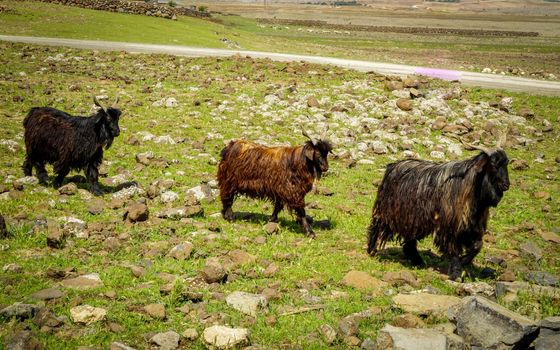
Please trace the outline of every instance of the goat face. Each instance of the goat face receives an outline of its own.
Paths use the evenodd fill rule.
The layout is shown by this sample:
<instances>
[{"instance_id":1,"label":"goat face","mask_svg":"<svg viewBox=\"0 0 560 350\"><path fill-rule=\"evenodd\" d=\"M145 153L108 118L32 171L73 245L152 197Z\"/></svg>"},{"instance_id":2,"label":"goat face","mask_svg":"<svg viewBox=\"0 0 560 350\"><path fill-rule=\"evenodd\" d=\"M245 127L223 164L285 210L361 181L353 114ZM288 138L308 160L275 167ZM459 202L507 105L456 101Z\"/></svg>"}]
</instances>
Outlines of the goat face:
<instances>
[{"instance_id":1,"label":"goat face","mask_svg":"<svg viewBox=\"0 0 560 350\"><path fill-rule=\"evenodd\" d=\"M109 108L106 113L105 116L106 125L112 137L117 137L120 133L120 129L118 123L121 113L122 112L118 109L114 108Z\"/></svg>"},{"instance_id":2,"label":"goat face","mask_svg":"<svg viewBox=\"0 0 560 350\"><path fill-rule=\"evenodd\" d=\"M510 186L508 171L509 160L505 152L500 149L498 149L488 155L488 161L484 171L485 171L482 187L482 195L486 198L490 205L495 207L500 201L504 192L508 190Z\"/></svg>"},{"instance_id":3,"label":"goat face","mask_svg":"<svg viewBox=\"0 0 560 350\"><path fill-rule=\"evenodd\" d=\"M309 140L304 147L304 153L308 161L312 166L317 177L320 179L322 173L328 171L329 167L328 162L328 153L332 151L332 146L329 141L319 140L314 144Z\"/></svg>"}]
</instances>

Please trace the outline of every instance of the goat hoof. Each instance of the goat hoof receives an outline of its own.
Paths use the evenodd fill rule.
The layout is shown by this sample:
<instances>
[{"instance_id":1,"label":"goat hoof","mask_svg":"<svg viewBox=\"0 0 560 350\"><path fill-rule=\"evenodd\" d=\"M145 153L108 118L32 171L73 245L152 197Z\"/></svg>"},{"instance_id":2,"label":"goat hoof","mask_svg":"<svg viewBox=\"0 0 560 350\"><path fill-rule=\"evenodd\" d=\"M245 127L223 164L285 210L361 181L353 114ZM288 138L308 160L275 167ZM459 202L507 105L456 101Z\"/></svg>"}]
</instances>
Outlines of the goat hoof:
<instances>
[{"instance_id":1,"label":"goat hoof","mask_svg":"<svg viewBox=\"0 0 560 350\"><path fill-rule=\"evenodd\" d=\"M312 239L315 239L316 238L316 234L313 232L309 232L305 235L308 235L306 236Z\"/></svg>"}]
</instances>

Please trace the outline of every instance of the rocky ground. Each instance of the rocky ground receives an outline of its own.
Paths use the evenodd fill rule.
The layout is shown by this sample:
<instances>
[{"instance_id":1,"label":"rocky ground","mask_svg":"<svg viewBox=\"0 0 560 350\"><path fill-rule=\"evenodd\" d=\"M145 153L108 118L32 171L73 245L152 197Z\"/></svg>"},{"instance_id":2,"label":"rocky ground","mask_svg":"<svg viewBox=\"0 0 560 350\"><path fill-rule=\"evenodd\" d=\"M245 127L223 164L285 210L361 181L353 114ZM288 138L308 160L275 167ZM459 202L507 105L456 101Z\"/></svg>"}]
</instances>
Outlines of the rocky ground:
<instances>
[{"instance_id":1,"label":"rocky ground","mask_svg":"<svg viewBox=\"0 0 560 350\"><path fill-rule=\"evenodd\" d=\"M135 55L50 48L0 43L0 116L3 126L0 138L0 211L6 226L0 221L0 342L7 348L155 349L248 347L252 348L361 348L365 349L498 347L533 346L542 350L559 343L559 283L560 205L558 137L560 105L558 99L471 89L421 77L396 78L301 63L281 63L237 57L229 59L191 59L158 55ZM428 267L414 269L404 260L399 245L390 245L375 259L365 254L365 233L378 185L387 163L410 156L439 161L466 159L476 153L465 150L456 137L492 147L501 131L508 131L507 146L512 187L492 214L484 247L461 283L446 280L447 265L427 238L419 247ZM269 145L302 144L301 124L314 136L325 135L335 144L330 170L307 198L309 214L315 218L316 240L307 239L289 212L282 212L279 226L265 222L273 207L269 203L241 198L235 202L236 222L228 223L221 218L215 175L220 150L231 139L243 138ZM81 173L71 173L62 188L40 186L35 177L24 177L20 168L24 155L22 120L29 107L47 105L85 116L93 111L93 95L109 104L118 94L122 111L121 135L106 153L101 169L104 196L94 198Z\"/></svg>"}]
</instances>

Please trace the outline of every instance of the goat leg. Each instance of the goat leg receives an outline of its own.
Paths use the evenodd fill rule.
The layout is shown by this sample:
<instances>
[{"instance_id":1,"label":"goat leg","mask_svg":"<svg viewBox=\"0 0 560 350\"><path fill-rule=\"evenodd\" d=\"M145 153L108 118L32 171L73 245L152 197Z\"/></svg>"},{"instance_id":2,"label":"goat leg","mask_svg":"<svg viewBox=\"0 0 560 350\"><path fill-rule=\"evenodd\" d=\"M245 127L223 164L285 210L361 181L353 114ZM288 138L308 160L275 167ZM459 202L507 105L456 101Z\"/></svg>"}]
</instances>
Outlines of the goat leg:
<instances>
[{"instance_id":1,"label":"goat leg","mask_svg":"<svg viewBox=\"0 0 560 350\"><path fill-rule=\"evenodd\" d=\"M221 198L223 207L222 211L222 215L225 220L229 221L233 221L234 218L232 208L233 203L235 195L235 194L228 195L224 194L223 194Z\"/></svg>"},{"instance_id":2,"label":"goat leg","mask_svg":"<svg viewBox=\"0 0 560 350\"><path fill-rule=\"evenodd\" d=\"M416 266L423 266L424 262L419 253L417 249L417 241L416 239L412 239L404 242L403 247L403 252L406 258L409 259L412 264Z\"/></svg>"},{"instance_id":3,"label":"goat leg","mask_svg":"<svg viewBox=\"0 0 560 350\"><path fill-rule=\"evenodd\" d=\"M60 168L55 170L55 171L57 175L53 183L53 185L56 189L57 188L61 186L64 179L68 174L70 170L71 169L64 167L66 168Z\"/></svg>"},{"instance_id":4,"label":"goat leg","mask_svg":"<svg viewBox=\"0 0 560 350\"><path fill-rule=\"evenodd\" d=\"M478 241L475 241L470 245L466 247L466 251L465 255L461 256L460 261L463 266L470 264L472 261L481 250L484 243L480 240L476 240Z\"/></svg>"},{"instance_id":5,"label":"goat leg","mask_svg":"<svg viewBox=\"0 0 560 350\"><path fill-rule=\"evenodd\" d=\"M85 168L85 172L86 178L90 184L91 185L92 193L97 196L103 195L102 194L102 192L101 187L98 181L98 174L99 174L98 170L96 166L92 164L88 164Z\"/></svg>"},{"instance_id":6,"label":"goat leg","mask_svg":"<svg viewBox=\"0 0 560 350\"><path fill-rule=\"evenodd\" d=\"M28 156L26 158L22 166L22 169L25 176L31 176L32 174L32 170L33 166L31 161Z\"/></svg>"},{"instance_id":7,"label":"goat leg","mask_svg":"<svg viewBox=\"0 0 560 350\"><path fill-rule=\"evenodd\" d=\"M277 200L274 204L275 204L273 212L269 220L269 222L272 222L277 223L278 221L278 216L279 212L283 209L283 205L284 206L282 202Z\"/></svg>"},{"instance_id":8,"label":"goat leg","mask_svg":"<svg viewBox=\"0 0 560 350\"><path fill-rule=\"evenodd\" d=\"M299 207L301 208L295 208L295 211L297 216L297 220L303 227L304 231L306 235L312 238L315 238L316 236L311 227L311 225L306 215L305 210L306 209Z\"/></svg>"},{"instance_id":9,"label":"goat leg","mask_svg":"<svg viewBox=\"0 0 560 350\"><path fill-rule=\"evenodd\" d=\"M461 279L461 277L463 270L463 266L461 263L461 258L457 256L454 256L450 258L450 262L448 274L450 280L456 281Z\"/></svg>"}]
</instances>

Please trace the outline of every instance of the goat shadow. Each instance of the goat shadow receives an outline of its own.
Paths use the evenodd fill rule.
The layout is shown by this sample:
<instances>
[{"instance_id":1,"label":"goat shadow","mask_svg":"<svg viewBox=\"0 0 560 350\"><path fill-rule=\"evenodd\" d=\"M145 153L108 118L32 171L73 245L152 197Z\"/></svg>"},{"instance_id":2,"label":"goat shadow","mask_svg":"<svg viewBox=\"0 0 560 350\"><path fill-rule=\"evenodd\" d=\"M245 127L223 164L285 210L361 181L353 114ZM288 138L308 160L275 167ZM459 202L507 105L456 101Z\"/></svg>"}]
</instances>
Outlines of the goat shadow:
<instances>
[{"instance_id":1,"label":"goat shadow","mask_svg":"<svg viewBox=\"0 0 560 350\"><path fill-rule=\"evenodd\" d=\"M233 213L234 221L241 221L256 224L264 225L269 222L270 215L259 213L245 212L242 211ZM293 219L279 218L279 223L281 227L287 228L291 231L296 232L303 233L303 229L300 224L296 221L295 216ZM307 216L308 220L310 217L312 221L311 227L315 229L323 231L324 230L330 230L337 226L331 220L315 220L309 216Z\"/></svg>"},{"instance_id":2,"label":"goat shadow","mask_svg":"<svg viewBox=\"0 0 560 350\"><path fill-rule=\"evenodd\" d=\"M92 187L85 177L81 175L75 175L67 177L63 180L62 186L63 186L69 183L75 183L78 189L84 189L90 192L92 191ZM106 185L101 182L99 182L100 187L104 195L105 194L114 193L126 188L139 185L136 181L127 181L115 186L110 185ZM52 184L56 176L50 176L48 181Z\"/></svg>"},{"instance_id":3,"label":"goat shadow","mask_svg":"<svg viewBox=\"0 0 560 350\"><path fill-rule=\"evenodd\" d=\"M381 261L389 261L398 262L410 269L421 269L432 268L442 274L448 274L449 270L449 260L446 259L428 249L418 249L419 253L424 261L424 265L420 266L413 265L405 256L402 250L402 247L390 247L379 250L375 256ZM473 280L480 279L495 279L498 275L496 270L485 266L478 266L472 263L467 266L464 269L468 277Z\"/></svg>"}]
</instances>

